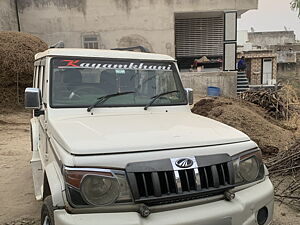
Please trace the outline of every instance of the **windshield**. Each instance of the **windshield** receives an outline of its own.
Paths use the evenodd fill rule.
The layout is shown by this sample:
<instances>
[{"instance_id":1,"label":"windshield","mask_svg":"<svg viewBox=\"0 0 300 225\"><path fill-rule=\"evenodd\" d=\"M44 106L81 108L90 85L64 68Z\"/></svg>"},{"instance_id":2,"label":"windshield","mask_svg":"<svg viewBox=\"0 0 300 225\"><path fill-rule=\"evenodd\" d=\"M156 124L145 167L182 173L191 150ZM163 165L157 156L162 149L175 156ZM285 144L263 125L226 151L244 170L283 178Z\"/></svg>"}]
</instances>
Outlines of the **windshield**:
<instances>
[{"instance_id":1,"label":"windshield","mask_svg":"<svg viewBox=\"0 0 300 225\"><path fill-rule=\"evenodd\" d=\"M55 108L70 107L88 107L95 103L100 98L107 95L114 95L104 102L94 107L109 107L132 106L145 106L156 96L166 92L172 92L162 96L153 102L152 106L173 105L183 105L187 104L184 90L181 83L174 62L138 61L110 60L79 58L53 58L51 61L50 98L50 106ZM128 94L123 94L119 95L116 93L123 93L128 91Z\"/></svg>"}]
</instances>

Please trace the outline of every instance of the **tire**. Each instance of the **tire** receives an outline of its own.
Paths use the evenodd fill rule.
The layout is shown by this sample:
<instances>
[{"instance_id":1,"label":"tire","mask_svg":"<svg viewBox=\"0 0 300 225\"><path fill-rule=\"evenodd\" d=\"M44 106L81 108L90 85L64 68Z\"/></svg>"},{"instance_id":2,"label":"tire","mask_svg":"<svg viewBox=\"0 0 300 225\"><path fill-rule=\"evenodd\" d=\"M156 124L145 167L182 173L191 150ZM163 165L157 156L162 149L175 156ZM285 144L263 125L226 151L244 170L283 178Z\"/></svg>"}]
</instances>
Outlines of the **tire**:
<instances>
[{"instance_id":1,"label":"tire","mask_svg":"<svg viewBox=\"0 0 300 225\"><path fill-rule=\"evenodd\" d=\"M54 214L53 209L52 196L50 195L51 196L47 196L44 200L41 211L41 225L55 225L54 220Z\"/></svg>"}]
</instances>

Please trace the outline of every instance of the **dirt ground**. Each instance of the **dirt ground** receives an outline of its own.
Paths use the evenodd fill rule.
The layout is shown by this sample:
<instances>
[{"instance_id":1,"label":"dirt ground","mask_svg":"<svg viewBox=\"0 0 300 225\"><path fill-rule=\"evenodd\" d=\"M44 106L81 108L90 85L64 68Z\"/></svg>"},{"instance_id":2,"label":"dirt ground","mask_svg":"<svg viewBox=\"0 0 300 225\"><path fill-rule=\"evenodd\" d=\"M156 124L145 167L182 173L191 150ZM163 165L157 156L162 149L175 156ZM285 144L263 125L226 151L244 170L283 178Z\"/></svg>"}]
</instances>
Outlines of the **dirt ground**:
<instances>
[{"instance_id":1,"label":"dirt ground","mask_svg":"<svg viewBox=\"0 0 300 225\"><path fill-rule=\"evenodd\" d=\"M19 224L33 224L34 219L39 219L40 204L35 199L33 192L33 186L31 174L31 170L29 162L31 157L30 142L30 134L29 125L30 113L20 113L0 114L0 191L0 197L1 201L0 208L0 225L13 221L19 222ZM8 223L13 225L14 223Z\"/></svg>"},{"instance_id":2,"label":"dirt ground","mask_svg":"<svg viewBox=\"0 0 300 225\"><path fill-rule=\"evenodd\" d=\"M39 224L40 209L41 205L40 202L37 202L34 197L30 166L29 162L31 157L29 124L30 114L27 112L15 112L7 114L0 113L0 197L1 201L0 208L0 225L20 225ZM293 225L300 224L300 212L295 211L287 206L276 201L275 209L274 225Z\"/></svg>"}]
</instances>

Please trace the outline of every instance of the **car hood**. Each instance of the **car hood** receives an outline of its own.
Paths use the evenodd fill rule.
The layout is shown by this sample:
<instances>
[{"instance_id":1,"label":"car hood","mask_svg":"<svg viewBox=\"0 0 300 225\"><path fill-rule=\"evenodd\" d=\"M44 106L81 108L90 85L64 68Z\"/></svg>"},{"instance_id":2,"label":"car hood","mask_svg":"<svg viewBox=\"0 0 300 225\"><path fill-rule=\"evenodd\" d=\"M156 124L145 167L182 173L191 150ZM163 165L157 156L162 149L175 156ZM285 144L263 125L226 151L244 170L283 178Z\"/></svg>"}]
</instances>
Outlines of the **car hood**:
<instances>
[{"instance_id":1,"label":"car hood","mask_svg":"<svg viewBox=\"0 0 300 225\"><path fill-rule=\"evenodd\" d=\"M68 152L75 155L106 154L136 152L164 149L174 149L192 147L196 147L234 143L250 140L248 136L241 132L233 128L221 123L208 118L193 114L189 113L168 113L125 115L115 115L109 116L93 115L54 120L49 121L50 131L52 137Z\"/></svg>"}]
</instances>

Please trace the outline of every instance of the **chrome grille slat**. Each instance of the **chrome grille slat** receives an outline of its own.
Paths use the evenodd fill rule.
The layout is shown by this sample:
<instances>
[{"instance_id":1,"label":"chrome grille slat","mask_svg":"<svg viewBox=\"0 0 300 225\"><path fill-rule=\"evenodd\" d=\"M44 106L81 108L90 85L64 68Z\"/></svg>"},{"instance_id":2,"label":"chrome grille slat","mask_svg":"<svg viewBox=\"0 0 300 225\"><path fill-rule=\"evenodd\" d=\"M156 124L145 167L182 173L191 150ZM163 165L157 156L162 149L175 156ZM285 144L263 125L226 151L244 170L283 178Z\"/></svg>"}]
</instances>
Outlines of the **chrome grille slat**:
<instances>
[{"instance_id":1,"label":"chrome grille slat","mask_svg":"<svg viewBox=\"0 0 300 225\"><path fill-rule=\"evenodd\" d=\"M201 182L199 173L198 169L194 169L194 173L196 185L196 190L201 190Z\"/></svg>"},{"instance_id":2,"label":"chrome grille slat","mask_svg":"<svg viewBox=\"0 0 300 225\"><path fill-rule=\"evenodd\" d=\"M178 194L182 193L182 189L181 180L179 174L179 172L178 171L174 171L176 185L177 193L180 193Z\"/></svg>"}]
</instances>

